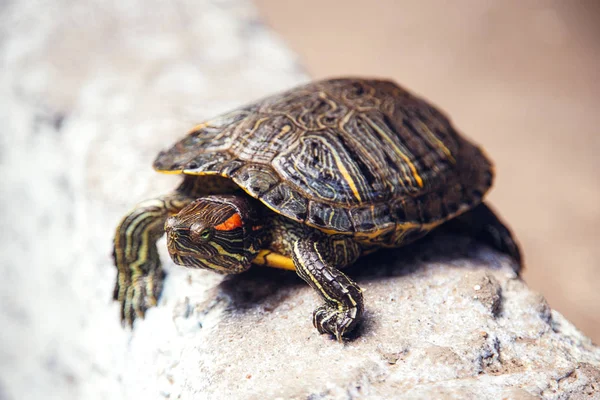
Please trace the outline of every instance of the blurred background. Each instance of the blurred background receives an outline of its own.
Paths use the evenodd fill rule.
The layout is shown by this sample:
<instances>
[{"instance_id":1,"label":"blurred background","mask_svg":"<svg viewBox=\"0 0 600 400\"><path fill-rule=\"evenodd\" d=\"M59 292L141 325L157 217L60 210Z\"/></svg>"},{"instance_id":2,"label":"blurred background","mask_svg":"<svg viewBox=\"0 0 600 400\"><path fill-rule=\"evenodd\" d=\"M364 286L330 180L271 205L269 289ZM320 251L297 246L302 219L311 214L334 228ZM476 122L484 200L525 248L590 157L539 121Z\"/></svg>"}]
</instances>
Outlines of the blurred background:
<instances>
[{"instance_id":1,"label":"blurred background","mask_svg":"<svg viewBox=\"0 0 600 400\"><path fill-rule=\"evenodd\" d=\"M372 2L353 0L335 1L307 0L295 2L272 0L255 0L260 14L300 57L301 62L313 78L348 75L388 76L442 108L451 118L459 130L484 147L495 162L497 174L490 201L513 229L521 242L525 255L525 280L548 299L551 306L564 314L597 343L600 341L600 0L569 1L405 1L383 0Z\"/></svg>"}]
</instances>

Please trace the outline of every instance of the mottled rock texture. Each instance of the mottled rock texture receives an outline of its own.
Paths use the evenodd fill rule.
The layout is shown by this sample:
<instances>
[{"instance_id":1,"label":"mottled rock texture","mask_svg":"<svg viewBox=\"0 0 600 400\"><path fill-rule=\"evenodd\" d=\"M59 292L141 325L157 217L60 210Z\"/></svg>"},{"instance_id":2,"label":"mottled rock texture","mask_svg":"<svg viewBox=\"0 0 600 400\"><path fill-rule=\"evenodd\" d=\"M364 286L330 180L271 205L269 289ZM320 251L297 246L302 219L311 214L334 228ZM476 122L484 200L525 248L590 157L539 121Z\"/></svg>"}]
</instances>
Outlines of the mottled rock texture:
<instances>
[{"instance_id":1,"label":"mottled rock texture","mask_svg":"<svg viewBox=\"0 0 600 400\"><path fill-rule=\"evenodd\" d=\"M245 274L225 278L207 271L189 271L165 262L169 274L160 303L132 332L120 328L117 305L111 301L115 272L110 259L112 232L121 215L139 200L170 190L178 179L154 174L150 167L154 155L203 119L261 96L306 80L294 57L260 23L251 5L242 0L158 1L35 1L5 2L0 6L0 130L0 174L2 181L0 232L0 399L82 399L379 398L599 398L600 350L513 274L509 260L466 237L454 237L441 233L407 249L376 253L348 270L366 291L367 316L354 337L342 344L317 333L310 323L311 311L320 303L315 293L292 273L256 268Z\"/></svg>"},{"instance_id":2,"label":"mottled rock texture","mask_svg":"<svg viewBox=\"0 0 600 400\"><path fill-rule=\"evenodd\" d=\"M156 330L170 331L150 356L156 362L162 382L160 390L173 397L194 395L206 398L220 397L283 398L439 398L440 394L452 398L522 398L539 396L556 399L576 394L600 396L600 351L559 314L551 310L541 296L532 292L513 273L507 258L479 245L469 238L438 234L409 248L378 253L362 260L347 271L364 287L368 310L363 324L349 340L342 344L317 333L310 323L310 313L320 302L303 282L290 273L257 268L245 274L223 279L212 279L209 272L177 271L170 281L164 308L136 327L134 340L140 340L131 355L140 357Z\"/></svg>"}]
</instances>

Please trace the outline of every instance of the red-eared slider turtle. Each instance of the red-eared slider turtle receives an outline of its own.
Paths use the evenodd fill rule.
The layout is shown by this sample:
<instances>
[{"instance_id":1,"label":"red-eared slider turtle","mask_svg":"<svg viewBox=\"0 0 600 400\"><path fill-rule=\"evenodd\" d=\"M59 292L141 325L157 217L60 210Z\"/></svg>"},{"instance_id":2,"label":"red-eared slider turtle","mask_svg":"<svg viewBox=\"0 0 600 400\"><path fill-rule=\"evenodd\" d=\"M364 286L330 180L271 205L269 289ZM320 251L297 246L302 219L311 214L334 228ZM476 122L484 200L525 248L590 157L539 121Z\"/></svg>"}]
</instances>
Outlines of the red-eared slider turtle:
<instances>
[{"instance_id":1,"label":"red-eared slider turtle","mask_svg":"<svg viewBox=\"0 0 600 400\"><path fill-rule=\"evenodd\" d=\"M324 304L314 311L313 323L320 333L333 333L339 340L360 321L364 306L361 288L340 270L355 262L360 256L382 247L398 247L414 241L449 220L500 250L512 256L520 269L520 251L510 232L481 200L493 182L492 164L478 147L459 135L440 111L390 81L361 79L332 79L312 83L272 96L199 125L170 149L160 153L153 165L158 172L184 175L183 183L174 192L141 203L123 218L117 229L114 241L114 260L119 272L113 297L120 302L123 322L129 324L157 302L164 278L155 242L166 231L168 251L176 264L194 268L204 268L227 274L244 272L254 264L294 270L323 298Z\"/></svg>"}]
</instances>

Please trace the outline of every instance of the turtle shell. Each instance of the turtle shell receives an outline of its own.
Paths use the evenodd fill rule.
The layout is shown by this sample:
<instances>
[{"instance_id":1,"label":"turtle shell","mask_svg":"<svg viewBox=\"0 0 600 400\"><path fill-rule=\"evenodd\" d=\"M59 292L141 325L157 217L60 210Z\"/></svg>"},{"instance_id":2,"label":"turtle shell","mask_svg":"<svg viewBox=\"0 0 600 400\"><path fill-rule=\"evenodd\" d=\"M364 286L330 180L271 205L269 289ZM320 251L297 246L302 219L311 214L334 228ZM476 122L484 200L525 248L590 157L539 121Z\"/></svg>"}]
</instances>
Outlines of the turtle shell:
<instances>
[{"instance_id":1,"label":"turtle shell","mask_svg":"<svg viewBox=\"0 0 600 400\"><path fill-rule=\"evenodd\" d=\"M160 153L154 163L155 169L161 172L191 175L219 175L232 180L250 195L258 199L271 209L291 219L330 233L352 234L360 241L389 246L408 241L407 234L420 236L436 226L479 203L492 182L492 166L479 149L458 134L444 115L432 106L390 81L348 78L318 81L269 97L196 126L189 134L168 150Z\"/></svg>"}]
</instances>

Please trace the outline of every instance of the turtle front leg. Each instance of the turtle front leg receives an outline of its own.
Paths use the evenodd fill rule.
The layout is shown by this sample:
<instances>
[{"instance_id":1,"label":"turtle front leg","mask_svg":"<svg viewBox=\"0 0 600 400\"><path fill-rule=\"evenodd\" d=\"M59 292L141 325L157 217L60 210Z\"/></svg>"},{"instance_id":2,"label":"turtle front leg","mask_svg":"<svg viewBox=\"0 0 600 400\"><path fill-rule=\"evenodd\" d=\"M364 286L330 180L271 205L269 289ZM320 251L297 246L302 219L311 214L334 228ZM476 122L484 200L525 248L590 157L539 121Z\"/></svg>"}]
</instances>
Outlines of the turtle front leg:
<instances>
[{"instance_id":1,"label":"turtle front leg","mask_svg":"<svg viewBox=\"0 0 600 400\"><path fill-rule=\"evenodd\" d=\"M361 249L351 238L311 236L313 237L298 240L293 247L293 259L298 275L320 294L326 303L314 310L313 317L313 324L320 333L332 333L340 342L345 333L350 332L356 325L363 314L364 306L362 291L358 285L342 272L338 268L351 264L359 257Z\"/></svg>"},{"instance_id":2,"label":"turtle front leg","mask_svg":"<svg viewBox=\"0 0 600 400\"><path fill-rule=\"evenodd\" d=\"M113 255L118 274L113 297L120 303L122 324L131 326L136 317L143 318L146 310L150 307L155 305L162 289L162 285L165 274L161 267L156 242L163 234L165 220L171 215L175 214L192 201L192 199L180 193L176 192L154 199L145 201L141 203L122 219L115 233Z\"/></svg>"}]
</instances>

